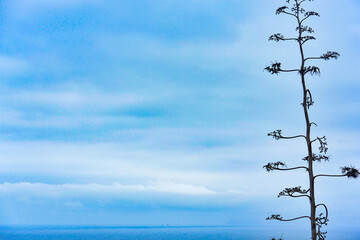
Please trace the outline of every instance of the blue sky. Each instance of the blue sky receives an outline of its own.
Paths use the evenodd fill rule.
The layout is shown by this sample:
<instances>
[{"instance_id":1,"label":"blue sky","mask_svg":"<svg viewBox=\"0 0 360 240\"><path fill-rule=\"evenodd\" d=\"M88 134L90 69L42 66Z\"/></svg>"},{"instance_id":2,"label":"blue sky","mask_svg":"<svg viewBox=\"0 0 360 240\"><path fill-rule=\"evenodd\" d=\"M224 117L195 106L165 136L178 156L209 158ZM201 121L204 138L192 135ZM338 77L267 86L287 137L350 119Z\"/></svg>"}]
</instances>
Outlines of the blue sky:
<instances>
[{"instance_id":1,"label":"blue sky","mask_svg":"<svg viewBox=\"0 0 360 240\"><path fill-rule=\"evenodd\" d=\"M301 142L275 142L266 137L267 132L281 128L290 135L305 130L300 104L301 93L297 75L270 76L263 71L264 66L275 60L284 61L289 67L299 64L298 49L291 43L273 43L266 41L269 35L279 32L293 34L294 23L285 16L275 16L274 11L283 1L187 0L162 0L154 1L136 0L114 1L92 0L19 0L14 1L1 1L0 44L0 174L0 224L11 224L180 225L231 225L272 227L280 225L263 221L268 214L280 212L285 216L293 216L307 211L307 202L300 200L276 199L277 194L285 187L306 185L306 176L303 172L267 174L261 167L269 161L283 160L292 165L300 163L306 149ZM307 47L306 52L317 56L329 50L338 50L342 56L337 62L319 62L323 75L308 80L316 102L310 116L320 125L313 133L328 136L332 162L317 166L319 170L338 173L340 166L352 164L359 166L360 100L359 46L360 34L360 4L355 0L317 0L312 7L321 13L321 18L312 20L318 40ZM359 209L351 209L360 197L359 182L342 179L319 181L318 199L328 203L331 213L331 226L360 227Z\"/></svg>"}]
</instances>

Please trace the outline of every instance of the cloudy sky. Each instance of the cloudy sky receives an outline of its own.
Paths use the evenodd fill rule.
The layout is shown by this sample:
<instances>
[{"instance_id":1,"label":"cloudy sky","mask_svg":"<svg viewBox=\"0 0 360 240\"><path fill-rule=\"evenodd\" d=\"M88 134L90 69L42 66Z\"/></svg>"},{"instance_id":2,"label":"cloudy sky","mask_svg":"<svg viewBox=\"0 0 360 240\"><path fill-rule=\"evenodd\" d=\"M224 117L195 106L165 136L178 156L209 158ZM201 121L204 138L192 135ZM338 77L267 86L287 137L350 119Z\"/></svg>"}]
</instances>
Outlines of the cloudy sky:
<instances>
[{"instance_id":1,"label":"cloudy sky","mask_svg":"<svg viewBox=\"0 0 360 240\"><path fill-rule=\"evenodd\" d=\"M274 227L291 227L296 225L266 222L264 218L273 213L282 213L286 218L308 213L308 203L303 199L277 199L277 195L284 187L307 186L306 174L302 172L268 174L261 167L269 161L286 161L289 166L302 164L301 158L307 154L302 141L276 142L265 135L271 130L282 129L288 135L302 133L305 127L301 107L301 88L297 74L270 76L262 69L274 60L282 61L290 68L299 64L298 50L294 43L276 43L266 41L270 35L278 32L294 34L295 23L288 16L275 16L275 9L285 3L283 1L243 0L123 0L17 0L1 1L0 48L0 224L151 225L228 225ZM319 124L313 135L328 136L331 162L317 165L317 172L339 173L339 166L350 165L360 166L360 74L357 70L360 65L360 3L356 0L317 0L307 6L321 13L321 18L311 19L318 40L305 47L308 55L318 56L329 50L340 51L341 57L338 61L320 62L322 76L308 79L315 101L310 117ZM360 228L360 208L353 209L360 197L360 181L343 179L322 179L317 183L318 201L327 203L330 209L330 227Z\"/></svg>"}]
</instances>

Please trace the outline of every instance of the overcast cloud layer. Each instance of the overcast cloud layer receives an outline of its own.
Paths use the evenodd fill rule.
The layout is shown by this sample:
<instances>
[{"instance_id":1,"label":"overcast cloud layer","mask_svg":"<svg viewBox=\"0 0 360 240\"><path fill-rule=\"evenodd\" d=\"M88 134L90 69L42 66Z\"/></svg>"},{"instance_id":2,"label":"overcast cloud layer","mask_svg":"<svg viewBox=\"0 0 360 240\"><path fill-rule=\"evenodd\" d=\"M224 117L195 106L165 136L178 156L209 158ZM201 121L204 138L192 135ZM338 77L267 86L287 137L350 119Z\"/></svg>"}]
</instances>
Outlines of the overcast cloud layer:
<instances>
[{"instance_id":1,"label":"overcast cloud layer","mask_svg":"<svg viewBox=\"0 0 360 240\"><path fill-rule=\"evenodd\" d=\"M293 216L307 212L307 203L303 200L276 199L277 194L285 187L306 186L306 176L303 172L267 174L261 167L269 161L286 161L290 167L300 163L306 151L304 142L276 142L266 137L267 132L280 128L288 135L301 133L305 128L300 105L301 93L297 75L269 76L262 69L272 61L283 61L286 66L297 66L299 58L295 44L267 42L268 36L278 32L293 34L294 23L287 16L275 16L274 11L283 1L188 0L130 1L74 0L20 0L4 2L1 6L0 46L0 224L9 224L182 225L208 225L277 226L263 220L268 215L274 213ZM321 18L312 19L317 41L309 44L305 52L317 56L329 50L339 51L342 57L336 62L319 62L323 75L308 80L316 103L310 114L319 127L314 130L314 135L328 135L331 161L317 166L319 171L338 173L340 166L351 165L360 166L360 107L360 74L357 70L360 65L360 3L355 0L318 0L310 5L321 13ZM360 228L360 209L353 209L360 197L360 182L346 179L319 180L318 199L329 204L331 226Z\"/></svg>"}]
</instances>

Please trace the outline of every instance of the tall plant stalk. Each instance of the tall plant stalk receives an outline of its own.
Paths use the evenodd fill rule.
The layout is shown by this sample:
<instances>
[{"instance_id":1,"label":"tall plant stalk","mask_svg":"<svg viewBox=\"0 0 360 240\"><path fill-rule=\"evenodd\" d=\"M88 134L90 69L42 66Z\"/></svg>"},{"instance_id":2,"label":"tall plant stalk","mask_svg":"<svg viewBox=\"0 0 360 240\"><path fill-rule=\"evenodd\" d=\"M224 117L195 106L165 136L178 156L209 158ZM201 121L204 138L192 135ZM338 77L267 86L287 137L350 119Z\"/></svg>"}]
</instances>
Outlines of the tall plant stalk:
<instances>
[{"instance_id":1,"label":"tall plant stalk","mask_svg":"<svg viewBox=\"0 0 360 240\"><path fill-rule=\"evenodd\" d=\"M300 75L303 95L301 104L303 109L305 119L306 129L306 133L294 136L284 136L281 130L276 130L267 135L277 139L291 139L302 138L305 140L307 148L307 156L302 159L308 163L304 166L300 166L288 168L284 162L271 162L263 167L269 172L274 170L285 171L289 171L301 169L306 170L308 174L309 188L305 189L298 187L287 188L279 193L279 197L285 196L294 198L303 197L308 198L310 205L310 215L306 215L289 219L285 219L278 215L273 215L267 218L267 220L289 221L293 221L301 219L306 219L310 220L310 225L312 240L324 240L326 236L326 232L322 231L322 227L328 223L328 208L324 203L317 204L315 196L315 180L319 177L341 177L356 178L360 175L359 170L353 167L341 167L342 173L338 175L324 174L314 175L314 162L329 161L327 142L326 136L312 138L311 133L312 126L318 126L310 120L309 111L310 107L314 104L313 98L310 90L306 85L306 77L309 75L320 75L320 69L316 66L308 66L307 63L313 60L325 60L336 59L341 55L333 51L329 51L319 57L306 57L304 53L304 45L309 41L317 39L311 34L315 31L310 27L303 24L311 17L320 17L319 13L312 11L306 11L302 6L303 3L311 0L285 0L290 6L282 6L276 10L276 14L285 14L293 17L296 21L296 25L297 37L287 38L279 33L270 36L269 40L278 42L281 41L294 41L298 43L301 59L301 66L297 69L283 69L281 63L275 62L264 69L273 74L278 74L284 72L296 72ZM314 153L313 146L314 143L318 144L319 153ZM318 210L320 208L324 209L322 211Z\"/></svg>"}]
</instances>

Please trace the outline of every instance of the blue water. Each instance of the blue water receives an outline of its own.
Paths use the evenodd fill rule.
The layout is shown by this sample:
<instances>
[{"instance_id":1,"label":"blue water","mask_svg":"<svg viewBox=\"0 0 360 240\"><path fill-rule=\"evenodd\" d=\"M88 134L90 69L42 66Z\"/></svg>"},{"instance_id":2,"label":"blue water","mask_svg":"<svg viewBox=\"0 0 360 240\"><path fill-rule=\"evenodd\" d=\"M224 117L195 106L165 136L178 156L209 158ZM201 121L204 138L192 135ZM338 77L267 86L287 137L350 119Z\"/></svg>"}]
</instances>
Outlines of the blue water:
<instances>
[{"instance_id":1,"label":"blue water","mask_svg":"<svg viewBox=\"0 0 360 240\"><path fill-rule=\"evenodd\" d=\"M4 240L90 240L169 240L237 240L270 239L273 237L280 237L282 234L284 240L300 240L309 239L308 235L302 231L296 230L288 231L264 229L229 227L166 227L162 228L146 227L83 227L2 227L0 230L0 239ZM354 231L340 232L329 234L327 240L360 240L360 230Z\"/></svg>"}]
</instances>

